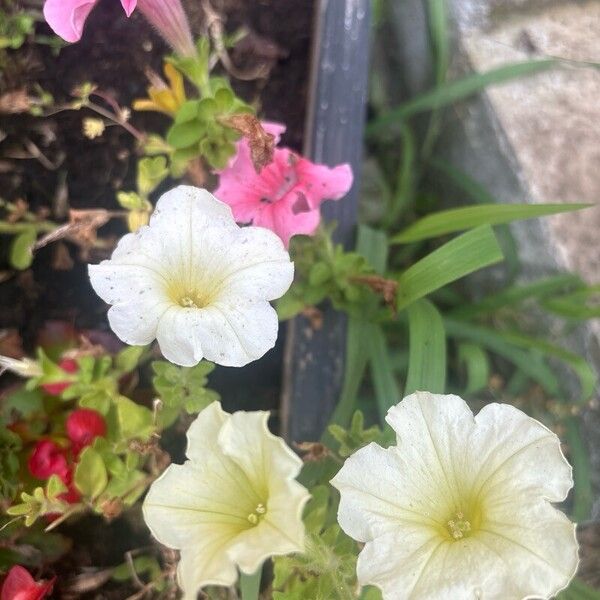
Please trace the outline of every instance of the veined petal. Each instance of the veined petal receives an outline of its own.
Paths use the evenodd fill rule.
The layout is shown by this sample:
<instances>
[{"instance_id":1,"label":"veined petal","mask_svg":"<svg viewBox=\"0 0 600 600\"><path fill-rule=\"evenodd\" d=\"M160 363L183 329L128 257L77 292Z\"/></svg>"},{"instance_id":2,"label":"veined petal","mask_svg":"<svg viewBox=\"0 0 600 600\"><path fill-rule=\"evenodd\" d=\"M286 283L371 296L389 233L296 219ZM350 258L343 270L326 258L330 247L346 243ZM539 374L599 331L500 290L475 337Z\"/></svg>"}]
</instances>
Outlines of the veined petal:
<instances>
[{"instance_id":1,"label":"veined petal","mask_svg":"<svg viewBox=\"0 0 600 600\"><path fill-rule=\"evenodd\" d=\"M512 406L499 404L491 404L484 407L476 417L476 426L472 431L468 444L471 464L476 471L476 477L473 484L482 494L503 497L515 494L541 496L552 502L559 502L564 500L573 485L572 469L562 453L558 437L543 425Z\"/></svg>"},{"instance_id":2,"label":"veined petal","mask_svg":"<svg viewBox=\"0 0 600 600\"><path fill-rule=\"evenodd\" d=\"M200 589L208 585L231 586L237 581L237 568L230 556L225 552L231 541L225 536L219 536L217 532L200 539L191 547L181 549L180 560L177 571L178 582L184 592L183 600L196 600Z\"/></svg>"},{"instance_id":3,"label":"veined petal","mask_svg":"<svg viewBox=\"0 0 600 600\"><path fill-rule=\"evenodd\" d=\"M187 446L186 455L188 459L202 461L206 455L214 451L217 446L219 433L224 424L231 418L231 415L223 410L219 402L213 402L203 410L199 414L187 431Z\"/></svg>"},{"instance_id":4,"label":"veined petal","mask_svg":"<svg viewBox=\"0 0 600 600\"><path fill-rule=\"evenodd\" d=\"M156 338L159 322L172 305L158 296L148 293L143 300L115 305L110 308L107 315L110 327L120 340L131 345L148 345Z\"/></svg>"},{"instance_id":5,"label":"veined petal","mask_svg":"<svg viewBox=\"0 0 600 600\"><path fill-rule=\"evenodd\" d=\"M264 411L257 411L249 412L239 411L232 414L219 433L218 443L223 453L236 462L252 481L261 482L266 492L270 487L270 481L283 479L291 481L298 475L302 466L302 462L296 454L286 445L283 439L272 434L267 427L269 413Z\"/></svg>"},{"instance_id":6,"label":"veined petal","mask_svg":"<svg viewBox=\"0 0 600 600\"><path fill-rule=\"evenodd\" d=\"M54 32L68 42L77 42L81 37L86 19L98 0L46 0L43 11L45 19Z\"/></svg>"},{"instance_id":7,"label":"veined petal","mask_svg":"<svg viewBox=\"0 0 600 600\"><path fill-rule=\"evenodd\" d=\"M486 507L486 517L476 538L497 556L501 557L505 582L512 581L518 590L517 598L551 598L567 585L577 570L579 560L575 526L565 515L543 500L531 503L524 500L520 502L514 498L512 502L492 503Z\"/></svg>"},{"instance_id":8,"label":"veined petal","mask_svg":"<svg viewBox=\"0 0 600 600\"><path fill-rule=\"evenodd\" d=\"M384 449L372 442L350 456L335 477L331 480L331 484L339 490L341 495L338 513L338 521L346 533L358 541L365 542L402 527L420 527L427 531L423 535L431 535L431 530L444 525L446 501L443 495L438 493L440 481L437 471L432 472L424 465L410 463L410 459L394 449Z\"/></svg>"},{"instance_id":9,"label":"veined petal","mask_svg":"<svg viewBox=\"0 0 600 600\"><path fill-rule=\"evenodd\" d=\"M202 463L188 461L182 465L170 465L161 476L152 485L143 504L144 518L153 535L164 544L172 548L182 548L191 546L204 536L214 532L232 539L249 526L247 517L256 505L257 500L244 482L248 481L244 477L238 478L239 471L220 460L213 454L206 455Z\"/></svg>"},{"instance_id":10,"label":"veined petal","mask_svg":"<svg viewBox=\"0 0 600 600\"><path fill-rule=\"evenodd\" d=\"M388 411L386 420L397 435L397 452L404 464L413 466L409 469L413 478L415 473L424 474L439 491L435 496L447 498L449 503L458 506L462 504L470 470L467 460L467 441L471 432L475 425L473 414L464 400L457 396L433 394L426 392L417 392L409 396Z\"/></svg>"}]
</instances>

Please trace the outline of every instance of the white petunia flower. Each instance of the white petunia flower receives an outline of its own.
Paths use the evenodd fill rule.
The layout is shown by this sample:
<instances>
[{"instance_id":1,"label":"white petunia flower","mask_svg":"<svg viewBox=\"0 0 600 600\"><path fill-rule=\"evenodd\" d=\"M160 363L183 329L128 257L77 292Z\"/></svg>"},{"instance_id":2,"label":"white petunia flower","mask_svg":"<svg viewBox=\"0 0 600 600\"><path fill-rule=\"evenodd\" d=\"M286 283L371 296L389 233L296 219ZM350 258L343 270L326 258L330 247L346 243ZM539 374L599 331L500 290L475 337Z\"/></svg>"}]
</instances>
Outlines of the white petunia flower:
<instances>
[{"instance_id":1,"label":"white petunia flower","mask_svg":"<svg viewBox=\"0 0 600 600\"><path fill-rule=\"evenodd\" d=\"M89 267L90 280L94 289L103 300L112 305L108 313L110 326L120 339L131 345L146 345L156 338L164 356L173 363L192 367L204 358L225 366L242 366L261 357L275 344L278 328L277 314L268 301L282 297L293 280L293 265L280 239L269 230L257 227L241 228L235 224L230 208L205 190L181 185L163 195L158 202L149 224L122 238L110 259Z\"/></svg>"},{"instance_id":2,"label":"white petunia flower","mask_svg":"<svg viewBox=\"0 0 600 600\"><path fill-rule=\"evenodd\" d=\"M366 544L359 556L357 570L359 583L380 586L385 600L415 599L424 600L508 600L551 597L569 583L578 566L578 551L574 525L549 503L563 501L573 484L570 466L562 454L558 437L540 423L512 406L500 404L486 405L475 418L465 402L457 396L417 392L390 409L386 419L397 435L397 445L386 449L372 443L353 454L331 482L341 493L338 520L345 533Z\"/></svg>"},{"instance_id":3,"label":"white petunia flower","mask_svg":"<svg viewBox=\"0 0 600 600\"><path fill-rule=\"evenodd\" d=\"M151 486L143 505L144 518L154 537L168 547L181 550L181 557L178 569L178 580L186 599L195 599L198 591L205 585L233 585L237 578L237 567L246 574L254 573L267 557L303 551L305 533L301 515L309 494L295 479L303 463L282 440L270 433L267 427L268 412L237 412L231 415L223 411L218 402L214 402L201 412L188 431L187 461L182 465L171 465Z\"/></svg>"}]
</instances>

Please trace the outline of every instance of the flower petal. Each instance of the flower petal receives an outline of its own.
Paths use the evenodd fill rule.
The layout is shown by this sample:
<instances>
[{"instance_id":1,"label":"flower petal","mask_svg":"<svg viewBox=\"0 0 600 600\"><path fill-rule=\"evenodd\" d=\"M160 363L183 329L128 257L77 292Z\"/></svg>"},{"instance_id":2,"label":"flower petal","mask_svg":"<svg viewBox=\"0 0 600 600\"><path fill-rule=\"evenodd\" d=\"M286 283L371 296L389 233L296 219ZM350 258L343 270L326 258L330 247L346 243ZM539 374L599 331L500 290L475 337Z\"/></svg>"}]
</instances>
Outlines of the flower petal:
<instances>
[{"instance_id":1,"label":"flower petal","mask_svg":"<svg viewBox=\"0 0 600 600\"><path fill-rule=\"evenodd\" d=\"M156 338L162 353L165 358L175 364L186 367L194 366L204 358L203 350L200 338L201 332L198 327L203 310L183 307L171 304L160 317L156 331Z\"/></svg>"},{"instance_id":2,"label":"flower petal","mask_svg":"<svg viewBox=\"0 0 600 600\"><path fill-rule=\"evenodd\" d=\"M339 490L341 495L338 513L338 521L346 533L358 541L366 542L378 536L406 527L419 527L430 530L444 523L445 513L445 502L440 502L436 487L439 479L431 476L431 471L419 463L413 464L394 448L385 450L373 442L350 456L338 473L330 483Z\"/></svg>"},{"instance_id":3,"label":"flower petal","mask_svg":"<svg viewBox=\"0 0 600 600\"><path fill-rule=\"evenodd\" d=\"M43 11L45 20L55 33L68 42L77 42L81 37L86 19L98 0L46 0Z\"/></svg>"},{"instance_id":4,"label":"flower petal","mask_svg":"<svg viewBox=\"0 0 600 600\"><path fill-rule=\"evenodd\" d=\"M335 200L340 199L348 193L352 186L353 180L352 170L349 164L344 164L331 168L325 165L319 164L315 164L304 158L300 158L295 166L295 170L302 185L307 191L307 198L312 209L317 209L323 200Z\"/></svg>"},{"instance_id":5,"label":"flower petal","mask_svg":"<svg viewBox=\"0 0 600 600\"><path fill-rule=\"evenodd\" d=\"M195 600L201 588L208 585L231 586L236 582L238 574L234 563L225 550L231 540L226 536L220 536L216 533L212 533L198 540L193 547L181 549L180 560L177 571L178 582L184 592L183 600Z\"/></svg>"},{"instance_id":6,"label":"flower petal","mask_svg":"<svg viewBox=\"0 0 600 600\"><path fill-rule=\"evenodd\" d=\"M319 209L300 212L295 212L294 208L297 198L293 191L284 198L275 203L262 207L255 215L253 223L261 227L267 228L275 232L281 238L286 248L289 244L289 240L295 235L312 235L317 228L320 222L320 213Z\"/></svg>"},{"instance_id":7,"label":"flower petal","mask_svg":"<svg viewBox=\"0 0 600 600\"><path fill-rule=\"evenodd\" d=\"M246 227L236 232L235 236L231 236L232 241L227 244L227 253L230 264L229 268L223 271L224 279L221 285L224 294L238 295L242 297L260 300L272 300L280 297L287 292L293 280L294 274L294 266L279 237L267 229L260 227Z\"/></svg>"},{"instance_id":8,"label":"flower petal","mask_svg":"<svg viewBox=\"0 0 600 600\"><path fill-rule=\"evenodd\" d=\"M206 226L235 226L231 210L228 205L220 201L211 194L207 190L190 186L181 185L163 194L160 198L150 220L150 226L160 226L164 235L174 241L184 237L186 233L192 233L195 229Z\"/></svg>"},{"instance_id":9,"label":"flower petal","mask_svg":"<svg viewBox=\"0 0 600 600\"><path fill-rule=\"evenodd\" d=\"M135 9L137 4L137 0L121 0L121 3L125 12L127 17L129 17Z\"/></svg>"},{"instance_id":10,"label":"flower petal","mask_svg":"<svg viewBox=\"0 0 600 600\"><path fill-rule=\"evenodd\" d=\"M476 476L473 483L481 493L487 496L494 495L502 498L518 493L522 496L532 495L536 497L543 497L552 502L559 502L564 500L573 485L572 469L561 451L560 441L556 435L539 422L512 406L494 403L486 406L476 416L476 426L472 431L468 444L471 464L476 471Z\"/></svg>"},{"instance_id":11,"label":"flower petal","mask_svg":"<svg viewBox=\"0 0 600 600\"><path fill-rule=\"evenodd\" d=\"M213 402L208 406L202 410L187 431L187 446L186 455L188 459L202 461L207 453L214 452L217 445L219 433L224 424L232 417L222 409L220 402Z\"/></svg>"}]
</instances>

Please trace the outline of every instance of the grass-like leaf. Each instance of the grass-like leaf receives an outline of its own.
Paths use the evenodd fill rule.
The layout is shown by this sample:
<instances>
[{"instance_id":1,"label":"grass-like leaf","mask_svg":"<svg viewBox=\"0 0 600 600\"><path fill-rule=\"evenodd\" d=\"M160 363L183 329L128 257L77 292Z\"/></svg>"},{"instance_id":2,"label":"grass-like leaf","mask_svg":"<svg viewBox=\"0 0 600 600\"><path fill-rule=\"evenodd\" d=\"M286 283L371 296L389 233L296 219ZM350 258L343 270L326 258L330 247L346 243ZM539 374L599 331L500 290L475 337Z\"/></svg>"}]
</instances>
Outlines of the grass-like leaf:
<instances>
[{"instance_id":1,"label":"grass-like leaf","mask_svg":"<svg viewBox=\"0 0 600 600\"><path fill-rule=\"evenodd\" d=\"M380 116L367 126L367 135L373 135L383 132L394 122L408 118L420 113L446 106L468 97L482 90L488 86L553 68L559 65L560 61L552 59L545 59L505 65L483 73L473 73L461 79L438 86L432 90L417 96L398 107Z\"/></svg>"},{"instance_id":2,"label":"grass-like leaf","mask_svg":"<svg viewBox=\"0 0 600 600\"><path fill-rule=\"evenodd\" d=\"M443 320L438 310L432 303L424 298L412 304L407 310L409 331L409 357L408 372L405 387L405 396L417 391L428 391L434 393L441 393L445 392L446 372L446 338Z\"/></svg>"},{"instance_id":3,"label":"grass-like leaf","mask_svg":"<svg viewBox=\"0 0 600 600\"><path fill-rule=\"evenodd\" d=\"M446 285L473 272L502 260L503 256L491 227L483 226L467 232L445 244L417 262L401 274L398 279L398 289L397 304L398 310L405 308L413 302Z\"/></svg>"},{"instance_id":4,"label":"grass-like leaf","mask_svg":"<svg viewBox=\"0 0 600 600\"><path fill-rule=\"evenodd\" d=\"M392 243L408 243L441 236L446 234L465 230L484 225L494 225L505 224L510 222L578 210L592 206L588 204L490 204L486 205L475 205L445 210L428 215L410 226L392 238Z\"/></svg>"}]
</instances>

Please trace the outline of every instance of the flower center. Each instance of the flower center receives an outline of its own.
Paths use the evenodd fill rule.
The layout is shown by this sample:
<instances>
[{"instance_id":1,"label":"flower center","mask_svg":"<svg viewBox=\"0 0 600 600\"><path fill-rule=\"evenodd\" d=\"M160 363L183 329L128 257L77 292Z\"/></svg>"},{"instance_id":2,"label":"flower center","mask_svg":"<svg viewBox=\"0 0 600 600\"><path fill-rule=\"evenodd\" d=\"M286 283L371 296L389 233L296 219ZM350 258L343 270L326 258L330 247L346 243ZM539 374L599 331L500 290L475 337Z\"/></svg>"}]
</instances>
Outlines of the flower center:
<instances>
[{"instance_id":1,"label":"flower center","mask_svg":"<svg viewBox=\"0 0 600 600\"><path fill-rule=\"evenodd\" d=\"M462 511L457 511L450 520L447 521L446 528L454 540L459 540L470 535L472 531L471 522L467 519Z\"/></svg>"},{"instance_id":2,"label":"flower center","mask_svg":"<svg viewBox=\"0 0 600 600\"><path fill-rule=\"evenodd\" d=\"M209 305L211 301L210 294L202 294L198 292L190 291L184 291L186 292L173 294L173 300L179 305L184 308L203 308Z\"/></svg>"},{"instance_id":3,"label":"flower center","mask_svg":"<svg viewBox=\"0 0 600 600\"><path fill-rule=\"evenodd\" d=\"M266 512L266 508L263 503L259 503L255 508L253 512L248 515L247 519L250 524L254 526L258 524Z\"/></svg>"}]
</instances>

